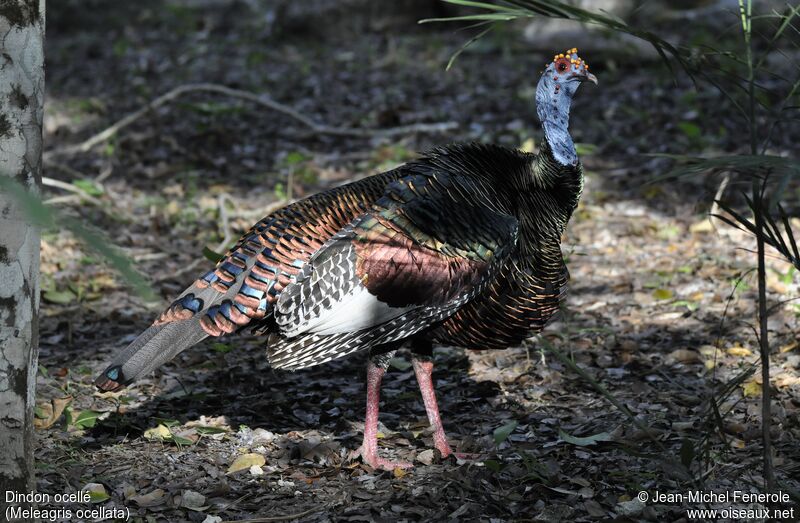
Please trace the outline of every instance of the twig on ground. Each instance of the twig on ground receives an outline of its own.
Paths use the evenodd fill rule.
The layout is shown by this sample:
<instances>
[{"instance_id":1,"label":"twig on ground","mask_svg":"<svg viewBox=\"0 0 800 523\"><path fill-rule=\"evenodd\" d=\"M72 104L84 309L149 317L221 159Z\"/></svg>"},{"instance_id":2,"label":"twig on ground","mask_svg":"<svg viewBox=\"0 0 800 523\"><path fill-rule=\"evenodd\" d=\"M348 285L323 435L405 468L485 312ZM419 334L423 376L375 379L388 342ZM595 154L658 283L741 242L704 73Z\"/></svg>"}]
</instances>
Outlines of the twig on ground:
<instances>
[{"instance_id":1,"label":"twig on ground","mask_svg":"<svg viewBox=\"0 0 800 523\"><path fill-rule=\"evenodd\" d=\"M299 122L316 133L338 136L365 137L388 137L406 134L429 132L434 133L448 131L458 126L457 122L423 123L384 129L359 129L330 126L318 123L289 106L280 103L265 95L209 83L199 83L179 86L156 98L139 109L127 115L102 131L80 143L45 152L45 159L55 155L85 152L113 137L120 131L145 115L188 93L197 92L206 92L219 94L248 101L285 115Z\"/></svg>"},{"instance_id":2,"label":"twig on ground","mask_svg":"<svg viewBox=\"0 0 800 523\"><path fill-rule=\"evenodd\" d=\"M207 261L204 257L199 257L194 260L180 269L172 273L167 274L159 278L155 279L153 283L161 283L169 280L173 280L177 279L186 274L192 272L196 269L203 263Z\"/></svg>"},{"instance_id":3,"label":"twig on ground","mask_svg":"<svg viewBox=\"0 0 800 523\"><path fill-rule=\"evenodd\" d=\"M46 199L42 203L47 206L52 206L60 204L69 204L67 205L76 204L80 204L82 200L80 196L76 195L67 195L63 196L59 196Z\"/></svg>"},{"instance_id":4,"label":"twig on ground","mask_svg":"<svg viewBox=\"0 0 800 523\"><path fill-rule=\"evenodd\" d=\"M107 187L103 186L102 181L112 174L112 167L110 163L93 181L103 192L110 201L106 202L94 197L81 188L74 184L47 177L42 178L42 185L61 189L72 193L76 196L60 196L47 199L43 203L47 205L80 203L84 201L91 203L110 216L121 217L126 220L130 221L134 218L117 204L118 197ZM56 169L78 180L90 180L89 176L67 165L52 161L47 159L44 164L49 168Z\"/></svg>"},{"instance_id":5,"label":"twig on ground","mask_svg":"<svg viewBox=\"0 0 800 523\"><path fill-rule=\"evenodd\" d=\"M60 163L51 161L45 161L45 167L55 169L60 171L70 176L75 179L87 179L88 177L83 173L65 164Z\"/></svg>"},{"instance_id":6,"label":"twig on ground","mask_svg":"<svg viewBox=\"0 0 800 523\"><path fill-rule=\"evenodd\" d=\"M165 252L152 252L143 254L131 256L132 260L137 263L148 261L154 261L164 259L170 256Z\"/></svg>"},{"instance_id":7,"label":"twig on ground","mask_svg":"<svg viewBox=\"0 0 800 523\"><path fill-rule=\"evenodd\" d=\"M99 184L106 180L113 172L113 165L110 161L108 164L94 180L95 182Z\"/></svg>"},{"instance_id":8,"label":"twig on ground","mask_svg":"<svg viewBox=\"0 0 800 523\"><path fill-rule=\"evenodd\" d=\"M51 178L47 177L42 177L42 185L56 188L71 192L79 196L83 200L88 201L104 210L105 204L101 201L93 196L92 196L82 189L72 184ZM52 203L52 199L47 201Z\"/></svg>"},{"instance_id":9,"label":"twig on ground","mask_svg":"<svg viewBox=\"0 0 800 523\"><path fill-rule=\"evenodd\" d=\"M235 506L245 499L253 495L252 493L247 493L232 502L228 504L227 504L220 509L220 512L227 510ZM229 522L225 522L223 523L227 523Z\"/></svg>"}]
</instances>

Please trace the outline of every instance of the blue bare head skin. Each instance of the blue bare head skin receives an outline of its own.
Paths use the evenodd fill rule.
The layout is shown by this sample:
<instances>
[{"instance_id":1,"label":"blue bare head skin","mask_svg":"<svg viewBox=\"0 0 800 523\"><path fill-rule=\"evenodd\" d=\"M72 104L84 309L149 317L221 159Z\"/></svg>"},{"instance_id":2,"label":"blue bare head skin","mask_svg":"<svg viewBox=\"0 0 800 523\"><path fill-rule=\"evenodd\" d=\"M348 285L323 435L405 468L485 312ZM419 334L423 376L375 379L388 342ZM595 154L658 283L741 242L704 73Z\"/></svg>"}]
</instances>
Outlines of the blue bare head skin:
<instances>
[{"instance_id":1,"label":"blue bare head skin","mask_svg":"<svg viewBox=\"0 0 800 523\"><path fill-rule=\"evenodd\" d=\"M536 99L537 111L548 143L557 162L565 166L574 166L578 164L578 159L574 144L568 130L571 101L582 82L589 81L597 85L597 78L589 72L589 66L578 56L577 49L568 49L565 53L555 55L553 61L547 65L537 86Z\"/></svg>"}]
</instances>

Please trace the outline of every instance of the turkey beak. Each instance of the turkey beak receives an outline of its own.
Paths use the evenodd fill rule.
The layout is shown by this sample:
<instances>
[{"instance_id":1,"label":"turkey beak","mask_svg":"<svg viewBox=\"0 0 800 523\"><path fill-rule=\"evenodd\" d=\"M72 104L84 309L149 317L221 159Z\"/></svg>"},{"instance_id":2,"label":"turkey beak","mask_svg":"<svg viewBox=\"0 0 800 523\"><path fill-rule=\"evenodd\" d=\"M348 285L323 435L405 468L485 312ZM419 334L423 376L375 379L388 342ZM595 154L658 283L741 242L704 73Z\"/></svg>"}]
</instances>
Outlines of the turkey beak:
<instances>
[{"instance_id":1,"label":"turkey beak","mask_svg":"<svg viewBox=\"0 0 800 523\"><path fill-rule=\"evenodd\" d=\"M583 82L588 81L596 85L598 84L598 81L595 75L592 74L587 72L581 79Z\"/></svg>"}]
</instances>

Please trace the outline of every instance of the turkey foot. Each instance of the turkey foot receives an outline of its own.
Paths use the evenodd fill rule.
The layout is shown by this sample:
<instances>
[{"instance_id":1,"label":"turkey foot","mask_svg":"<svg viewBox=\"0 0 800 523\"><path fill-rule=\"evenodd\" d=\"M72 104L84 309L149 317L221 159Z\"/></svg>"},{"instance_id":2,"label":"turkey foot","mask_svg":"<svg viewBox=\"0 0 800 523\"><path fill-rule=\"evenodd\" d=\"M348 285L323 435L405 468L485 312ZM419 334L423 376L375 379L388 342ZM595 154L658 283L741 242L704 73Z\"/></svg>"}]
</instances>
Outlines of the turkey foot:
<instances>
[{"instance_id":1,"label":"turkey foot","mask_svg":"<svg viewBox=\"0 0 800 523\"><path fill-rule=\"evenodd\" d=\"M370 360L368 364L367 377L367 402L363 442L360 448L350 455L351 459L361 456L363 462L376 469L392 471L397 468L412 468L412 463L397 461L391 461L377 455L377 435L380 395L380 386L385 369Z\"/></svg>"},{"instance_id":2,"label":"turkey foot","mask_svg":"<svg viewBox=\"0 0 800 523\"><path fill-rule=\"evenodd\" d=\"M430 359L413 358L412 361L415 372L425 407L428 419L433 431L434 446L441 454L444 459L454 453L453 452L445 433L441 419L432 379L433 363Z\"/></svg>"}]
</instances>

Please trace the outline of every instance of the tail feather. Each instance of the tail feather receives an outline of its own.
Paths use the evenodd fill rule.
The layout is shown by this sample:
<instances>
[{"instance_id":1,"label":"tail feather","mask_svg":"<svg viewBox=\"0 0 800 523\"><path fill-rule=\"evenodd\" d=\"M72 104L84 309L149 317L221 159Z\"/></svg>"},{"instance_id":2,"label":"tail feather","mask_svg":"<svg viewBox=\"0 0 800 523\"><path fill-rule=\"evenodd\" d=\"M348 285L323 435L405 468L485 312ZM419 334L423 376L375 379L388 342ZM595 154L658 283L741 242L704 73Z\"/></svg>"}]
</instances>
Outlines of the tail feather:
<instances>
[{"instance_id":1,"label":"tail feather","mask_svg":"<svg viewBox=\"0 0 800 523\"><path fill-rule=\"evenodd\" d=\"M103 391L115 391L121 389L139 377L152 371L184 350L200 342L209 335L201 329L199 318L195 317L189 319L151 326L139 336L125 349L115 357L111 364L95 381L95 385Z\"/></svg>"}]
</instances>

